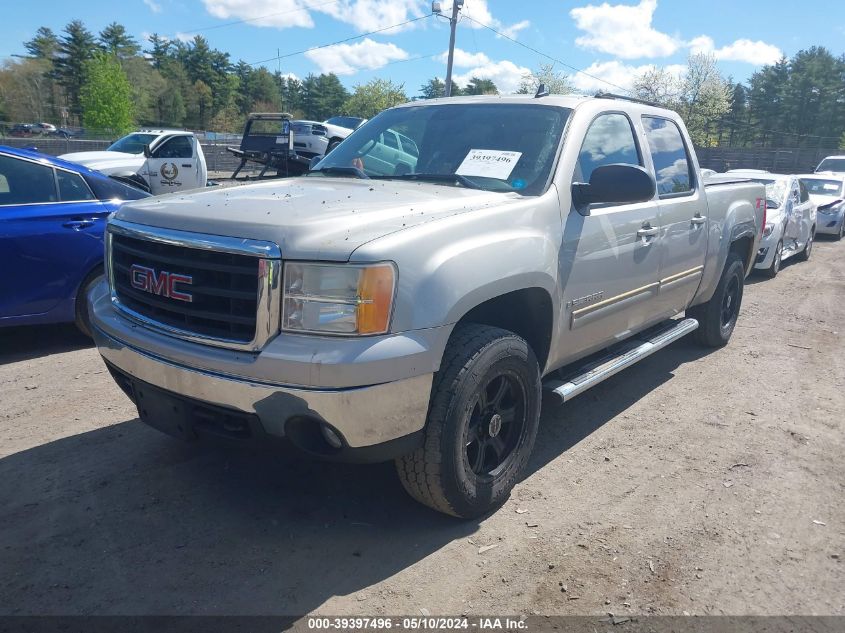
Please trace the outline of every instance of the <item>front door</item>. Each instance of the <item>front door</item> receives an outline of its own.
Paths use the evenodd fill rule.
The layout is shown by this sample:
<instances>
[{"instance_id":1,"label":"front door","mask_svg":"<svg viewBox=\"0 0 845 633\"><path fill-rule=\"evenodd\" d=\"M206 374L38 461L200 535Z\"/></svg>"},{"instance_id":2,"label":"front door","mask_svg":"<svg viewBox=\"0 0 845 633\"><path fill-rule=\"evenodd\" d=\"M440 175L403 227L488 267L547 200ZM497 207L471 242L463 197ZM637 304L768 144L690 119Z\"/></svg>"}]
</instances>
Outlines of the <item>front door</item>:
<instances>
[{"instance_id":1,"label":"front door","mask_svg":"<svg viewBox=\"0 0 845 633\"><path fill-rule=\"evenodd\" d=\"M0 268L4 273L0 278L0 318L48 313L61 302L74 297L81 278L103 258L103 233L108 209L98 201L79 175L35 162L7 155L0 154Z\"/></svg>"},{"instance_id":2,"label":"front door","mask_svg":"<svg viewBox=\"0 0 845 633\"><path fill-rule=\"evenodd\" d=\"M591 205L590 215L585 217L572 207L566 216L559 262L560 283L563 299L561 307L561 353L567 356L582 355L608 346L655 319L657 297L660 229L656 200L642 203L618 205ZM597 166L620 163L643 166L642 153L636 140L631 121L624 113L611 112L602 114L594 119L585 136L572 182L588 182L593 171Z\"/></svg>"},{"instance_id":3,"label":"front door","mask_svg":"<svg viewBox=\"0 0 845 633\"><path fill-rule=\"evenodd\" d=\"M684 311L691 301L699 286L703 273L708 237L708 207L702 183L697 182L692 160L682 134L676 123L668 119L644 115L642 121L656 178L659 218L661 228L658 301L662 316L667 318Z\"/></svg>"},{"instance_id":4,"label":"front door","mask_svg":"<svg viewBox=\"0 0 845 633\"><path fill-rule=\"evenodd\" d=\"M206 184L200 184L200 176L199 161L194 148L195 138L183 135L178 135L165 140L154 149L142 168L141 175L145 177L150 185L151 192L155 195L197 188Z\"/></svg>"}]
</instances>

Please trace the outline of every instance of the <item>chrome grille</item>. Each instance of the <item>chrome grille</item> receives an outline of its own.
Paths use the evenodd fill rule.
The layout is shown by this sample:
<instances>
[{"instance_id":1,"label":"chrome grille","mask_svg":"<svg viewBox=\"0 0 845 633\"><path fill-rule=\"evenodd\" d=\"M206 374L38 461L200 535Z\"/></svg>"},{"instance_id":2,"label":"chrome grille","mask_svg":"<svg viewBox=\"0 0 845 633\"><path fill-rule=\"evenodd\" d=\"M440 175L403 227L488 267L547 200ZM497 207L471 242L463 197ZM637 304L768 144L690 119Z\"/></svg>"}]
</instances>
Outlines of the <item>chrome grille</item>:
<instances>
[{"instance_id":1,"label":"chrome grille","mask_svg":"<svg viewBox=\"0 0 845 633\"><path fill-rule=\"evenodd\" d=\"M124 313L148 326L179 337L240 349L258 349L278 331L278 281L280 266L278 248L271 243L234 239L155 229L112 220L109 226L107 245L109 252L109 275L113 301ZM166 288L170 274L178 280L171 297ZM153 282L144 285L145 273Z\"/></svg>"}]
</instances>

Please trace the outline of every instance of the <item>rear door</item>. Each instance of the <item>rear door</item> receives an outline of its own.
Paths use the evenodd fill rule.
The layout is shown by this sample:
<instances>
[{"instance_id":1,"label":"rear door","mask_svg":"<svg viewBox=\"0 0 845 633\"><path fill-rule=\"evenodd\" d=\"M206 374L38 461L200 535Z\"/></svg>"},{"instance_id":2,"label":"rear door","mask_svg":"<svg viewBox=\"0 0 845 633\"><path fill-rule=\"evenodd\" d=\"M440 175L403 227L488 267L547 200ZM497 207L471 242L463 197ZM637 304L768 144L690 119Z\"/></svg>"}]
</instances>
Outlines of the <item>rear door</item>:
<instances>
[{"instance_id":1,"label":"rear door","mask_svg":"<svg viewBox=\"0 0 845 633\"><path fill-rule=\"evenodd\" d=\"M694 164L681 130L675 122L669 119L649 115L641 117L656 178L659 219L661 228L659 273L660 284L658 301L662 312L668 317L685 310L698 288L703 272L708 237L707 202L702 183L697 182Z\"/></svg>"},{"instance_id":2,"label":"rear door","mask_svg":"<svg viewBox=\"0 0 845 633\"><path fill-rule=\"evenodd\" d=\"M639 203L591 205L589 216L584 217L571 207L565 219L563 243L560 250L560 280L563 297L561 321L568 327L560 341L566 354L588 353L607 346L654 321L657 311L658 270L660 229L656 201ZM573 176L573 182L588 182L594 169L602 165L615 164L646 165L632 123L627 114L620 112L605 112L595 117L586 131Z\"/></svg>"},{"instance_id":3,"label":"rear door","mask_svg":"<svg viewBox=\"0 0 845 633\"><path fill-rule=\"evenodd\" d=\"M785 204L786 216L786 221L784 233L784 243L785 247L795 248L801 239L802 233L803 218L805 214L805 205L802 203L799 182L797 178L791 178L789 181L787 196L787 203Z\"/></svg>"},{"instance_id":4,"label":"rear door","mask_svg":"<svg viewBox=\"0 0 845 633\"><path fill-rule=\"evenodd\" d=\"M73 299L84 276L102 262L104 225L109 209L96 199L87 184L78 174L26 159L0 153L0 271L0 318L42 314L57 308L61 302Z\"/></svg>"},{"instance_id":5,"label":"rear door","mask_svg":"<svg viewBox=\"0 0 845 633\"><path fill-rule=\"evenodd\" d=\"M196 138L188 135L176 135L164 140L152 151L152 155L145 163L141 173L149 182L151 191L154 195L197 188L205 185L205 181L200 184L200 171L199 160L195 148Z\"/></svg>"}]
</instances>

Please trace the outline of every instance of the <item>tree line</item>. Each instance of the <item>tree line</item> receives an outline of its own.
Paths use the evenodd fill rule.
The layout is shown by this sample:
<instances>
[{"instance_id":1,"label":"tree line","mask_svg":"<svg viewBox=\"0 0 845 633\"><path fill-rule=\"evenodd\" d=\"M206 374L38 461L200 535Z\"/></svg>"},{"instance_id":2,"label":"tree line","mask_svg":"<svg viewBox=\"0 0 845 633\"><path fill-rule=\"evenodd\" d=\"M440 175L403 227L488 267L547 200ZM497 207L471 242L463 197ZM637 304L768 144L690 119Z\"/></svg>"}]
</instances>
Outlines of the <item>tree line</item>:
<instances>
[{"instance_id":1,"label":"tree line","mask_svg":"<svg viewBox=\"0 0 845 633\"><path fill-rule=\"evenodd\" d=\"M95 35L80 20L73 20L58 34L43 26L24 45L27 56L6 60L0 68L0 121L46 122L121 133L141 124L227 132L241 131L246 115L254 111L283 111L301 119L322 120L337 113L370 118L385 108L410 100L404 85L377 78L348 90L334 73L310 74L303 79L241 61L233 62L228 53L214 48L199 34L189 41L173 40L154 33L142 44L128 34L124 26L114 22ZM700 146L771 147L845 147L845 55L837 57L823 47L813 47L758 70L744 84L722 76L712 55L690 55L685 72L677 76L659 67L636 76L631 93L673 109L683 115L695 143ZM533 93L542 82L556 95L575 92L571 79L548 63L523 77L518 93ZM498 88L491 79L472 77L464 87L452 82L452 95L498 94ZM421 86L415 100L445 97L445 82L434 77Z\"/></svg>"}]
</instances>

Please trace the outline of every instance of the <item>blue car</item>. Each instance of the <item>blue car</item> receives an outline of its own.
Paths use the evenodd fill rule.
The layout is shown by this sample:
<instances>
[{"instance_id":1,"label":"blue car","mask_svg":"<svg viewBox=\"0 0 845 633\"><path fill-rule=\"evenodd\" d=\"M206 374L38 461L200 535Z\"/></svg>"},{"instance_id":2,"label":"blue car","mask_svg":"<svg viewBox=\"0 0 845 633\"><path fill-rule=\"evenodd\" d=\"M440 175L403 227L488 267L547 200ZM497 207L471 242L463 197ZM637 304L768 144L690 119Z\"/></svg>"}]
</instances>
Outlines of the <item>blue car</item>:
<instances>
[{"instance_id":1,"label":"blue car","mask_svg":"<svg viewBox=\"0 0 845 633\"><path fill-rule=\"evenodd\" d=\"M84 167L35 152L0 146L0 280L0 326L74 322L83 333L91 335L85 298L87 290L103 275L104 231L108 214L117 209L123 201L148 197L146 193Z\"/></svg>"}]
</instances>

